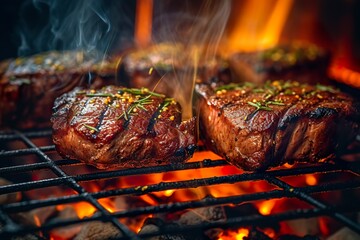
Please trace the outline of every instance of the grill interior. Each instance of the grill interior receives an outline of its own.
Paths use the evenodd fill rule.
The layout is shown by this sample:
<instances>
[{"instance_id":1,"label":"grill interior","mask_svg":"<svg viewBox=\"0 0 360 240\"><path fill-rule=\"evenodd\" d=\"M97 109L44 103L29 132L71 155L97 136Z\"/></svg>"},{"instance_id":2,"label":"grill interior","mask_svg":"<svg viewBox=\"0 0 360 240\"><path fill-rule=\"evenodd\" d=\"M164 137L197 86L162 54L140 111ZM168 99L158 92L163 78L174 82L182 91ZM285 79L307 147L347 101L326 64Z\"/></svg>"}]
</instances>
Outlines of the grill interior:
<instances>
[{"instance_id":1,"label":"grill interior","mask_svg":"<svg viewBox=\"0 0 360 240\"><path fill-rule=\"evenodd\" d=\"M333 204L331 197L334 193L348 190L359 193L360 181L360 161L348 161L337 159L336 164L302 165L297 167L276 169L263 172L247 172L223 176L189 179L179 181L170 179L165 182L159 182L149 185L145 184L134 187L116 188L94 192L89 191L82 185L88 182L104 180L117 179L127 176L144 176L156 173L180 171L203 168L209 169L222 166L228 166L227 162L221 159L215 160L204 159L199 161L182 164L120 170L106 170L82 173L76 169L85 166L76 160L62 159L56 154L55 147L51 144L38 144L38 139L45 139L51 143L51 130L36 130L23 132L14 130L0 132L0 176L14 182L0 187L0 196L6 194L50 187L65 186L73 191L72 195L31 198L24 197L21 201L8 204L0 205L0 239L6 239L11 236L16 236L31 233L46 238L43 233L55 228L92 221L110 222L123 233L125 239L137 239L169 233L173 234L192 231L197 229L228 228L236 228L263 225L288 220L326 216L360 234L360 225L349 213L360 212L360 205L356 203L360 198L338 204ZM154 232L139 235L117 220L126 217L134 217L143 215L175 212L187 209L223 205L238 205L260 200L277 199L281 198L296 199L306 203L309 207L287 210L269 215L251 214L232 217L220 222L208 222L189 226L175 227L168 226ZM208 196L197 200L163 203L142 207L136 207L120 211L110 212L100 203L99 199L123 195L140 196L166 190L175 189L198 188L204 186L212 186L226 184L240 184L252 181L265 181L274 187L274 190L249 193L235 193L231 196L221 197ZM47 222L37 227L25 226L16 222L10 215L40 208L86 201L94 207L97 211L93 216L80 219L62 219L57 221ZM321 174L323 179L332 179L312 186L294 186L287 181L287 177L301 176L308 174ZM37 179L36 175L45 170L50 173L48 178ZM325 201L316 197L321 193L328 193L330 197ZM353 156L360 151L358 147L348 154ZM344 174L348 175L344 181ZM26 161L30 158L36 160Z\"/></svg>"}]
</instances>

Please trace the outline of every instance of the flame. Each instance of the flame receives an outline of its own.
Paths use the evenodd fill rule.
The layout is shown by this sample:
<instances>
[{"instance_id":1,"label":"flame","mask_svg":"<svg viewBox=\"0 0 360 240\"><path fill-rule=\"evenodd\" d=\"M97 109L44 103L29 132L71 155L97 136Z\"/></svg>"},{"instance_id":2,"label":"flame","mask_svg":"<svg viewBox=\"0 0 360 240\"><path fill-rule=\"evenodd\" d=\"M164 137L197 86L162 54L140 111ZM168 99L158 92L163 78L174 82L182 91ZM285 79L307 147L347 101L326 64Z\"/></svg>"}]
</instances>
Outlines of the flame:
<instances>
[{"instance_id":1,"label":"flame","mask_svg":"<svg viewBox=\"0 0 360 240\"><path fill-rule=\"evenodd\" d=\"M152 23L153 1L154 0L137 0L136 9L135 30L135 39L137 43L140 47L144 47L148 46L151 41Z\"/></svg>"},{"instance_id":2,"label":"flame","mask_svg":"<svg viewBox=\"0 0 360 240\"><path fill-rule=\"evenodd\" d=\"M329 70L329 74L331 78L338 80L336 81L342 82L356 88L360 88L360 73L343 66L335 64L333 64L330 68Z\"/></svg>"},{"instance_id":3,"label":"flame","mask_svg":"<svg viewBox=\"0 0 360 240\"><path fill-rule=\"evenodd\" d=\"M260 203L258 207L259 212L263 215L269 215L274 207L277 201L279 200L275 199L272 199L274 200L268 200Z\"/></svg>"},{"instance_id":4,"label":"flame","mask_svg":"<svg viewBox=\"0 0 360 240\"><path fill-rule=\"evenodd\" d=\"M306 184L312 186L317 184L317 178L313 175L307 175L305 178Z\"/></svg>"},{"instance_id":5,"label":"flame","mask_svg":"<svg viewBox=\"0 0 360 240\"><path fill-rule=\"evenodd\" d=\"M91 216L95 213L96 209L95 207L90 204L86 202L78 202L80 203L76 203L73 205L79 218L82 219L82 218Z\"/></svg>"},{"instance_id":6,"label":"flame","mask_svg":"<svg viewBox=\"0 0 360 240\"><path fill-rule=\"evenodd\" d=\"M249 230L245 228L240 228L236 231L228 231L221 233L220 238L219 236L218 240L234 240L234 239L238 240L242 240L249 235Z\"/></svg>"},{"instance_id":7,"label":"flame","mask_svg":"<svg viewBox=\"0 0 360 240\"><path fill-rule=\"evenodd\" d=\"M254 1L234 2L233 9L236 9L233 15L236 15L230 25L231 30L228 34L228 45L230 49L224 50L229 52L240 51L252 51L271 47L277 44L280 38L283 29L290 11L293 5L294 0L267 0L265 1Z\"/></svg>"},{"instance_id":8,"label":"flame","mask_svg":"<svg viewBox=\"0 0 360 240\"><path fill-rule=\"evenodd\" d=\"M34 217L34 222L36 226L40 227L41 226L41 222L39 217L37 215L34 215L33 219Z\"/></svg>"}]
</instances>

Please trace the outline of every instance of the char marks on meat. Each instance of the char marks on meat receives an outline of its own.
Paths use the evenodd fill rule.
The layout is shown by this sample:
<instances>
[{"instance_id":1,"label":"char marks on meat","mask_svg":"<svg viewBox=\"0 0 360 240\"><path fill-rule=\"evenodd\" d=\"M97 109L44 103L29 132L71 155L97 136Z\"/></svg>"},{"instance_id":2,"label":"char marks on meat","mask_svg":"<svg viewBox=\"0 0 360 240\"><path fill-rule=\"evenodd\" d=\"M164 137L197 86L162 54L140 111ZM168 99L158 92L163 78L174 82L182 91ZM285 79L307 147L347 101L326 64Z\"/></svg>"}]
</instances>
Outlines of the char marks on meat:
<instances>
[{"instance_id":1,"label":"char marks on meat","mask_svg":"<svg viewBox=\"0 0 360 240\"><path fill-rule=\"evenodd\" d=\"M52 120L53 126L53 139L59 153L68 158L74 158L99 168L124 168L149 166L179 162L183 162L192 155L196 147L195 122L194 118L187 121L181 121L181 107L175 100L164 95L152 92L146 89L133 89L111 86L98 90L81 90L77 89L61 96L55 102Z\"/></svg>"},{"instance_id":2,"label":"char marks on meat","mask_svg":"<svg viewBox=\"0 0 360 240\"><path fill-rule=\"evenodd\" d=\"M232 84L213 89L206 85L197 85L197 91L200 95L198 104L200 127L200 131L209 147L235 165L247 170L258 170L281 165L285 163L304 162L315 163L332 159L336 154L344 150L354 139L359 130L360 110L360 103L351 97L331 87L320 85L313 86L296 82L273 81L259 87L253 84Z\"/></svg>"},{"instance_id":3,"label":"char marks on meat","mask_svg":"<svg viewBox=\"0 0 360 240\"><path fill-rule=\"evenodd\" d=\"M51 126L50 119L52 112L51 111L55 98L66 92L70 91L77 86L81 86L85 87L90 86L94 88L102 86L106 83L109 84L114 80L115 72L114 64L110 61L101 59L97 60L93 54L87 53L80 51L66 51L62 52L50 51L52 52L41 53L33 56L4 61L0 63L0 127L13 127L20 128L47 127Z\"/></svg>"}]
</instances>

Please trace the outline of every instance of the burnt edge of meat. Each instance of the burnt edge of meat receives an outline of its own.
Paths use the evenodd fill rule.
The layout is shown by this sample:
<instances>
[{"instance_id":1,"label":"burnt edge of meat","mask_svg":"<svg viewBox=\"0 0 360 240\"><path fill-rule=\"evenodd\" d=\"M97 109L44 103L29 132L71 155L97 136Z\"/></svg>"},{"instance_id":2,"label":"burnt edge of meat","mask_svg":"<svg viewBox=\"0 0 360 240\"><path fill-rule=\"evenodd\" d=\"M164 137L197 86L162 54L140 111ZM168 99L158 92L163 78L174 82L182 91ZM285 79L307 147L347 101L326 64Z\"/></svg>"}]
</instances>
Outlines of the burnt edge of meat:
<instances>
[{"instance_id":1,"label":"burnt edge of meat","mask_svg":"<svg viewBox=\"0 0 360 240\"><path fill-rule=\"evenodd\" d=\"M27 57L23 57L0 62L0 127L12 127L25 129L36 127L38 128L51 126L50 119L52 106L55 98L77 86L97 88L104 85L113 83L116 69L115 63L107 60L96 60L93 54L86 54L81 51L67 51L61 52L51 51Z\"/></svg>"},{"instance_id":2,"label":"burnt edge of meat","mask_svg":"<svg viewBox=\"0 0 360 240\"><path fill-rule=\"evenodd\" d=\"M152 92L145 88L140 89L108 86L98 90L84 90L76 89L57 98L54 105L52 118L53 128L53 140L59 153L66 158L74 158L99 168L123 168L151 166L162 164L168 164L182 162L191 157L196 149L196 139L195 118L185 121L181 121L181 107L175 100L164 95Z\"/></svg>"},{"instance_id":3,"label":"burnt edge of meat","mask_svg":"<svg viewBox=\"0 0 360 240\"><path fill-rule=\"evenodd\" d=\"M251 83L226 85L216 88L212 88L205 84L197 85L197 92L199 96L198 108L200 112L199 119L201 136L205 139L207 146L233 164L247 170L262 170L287 163L304 162L314 163L333 160L336 155L341 154L354 139L359 132L360 112L360 104L358 100L332 87L319 84L313 85L290 81L270 81L263 85L256 85Z\"/></svg>"}]
</instances>

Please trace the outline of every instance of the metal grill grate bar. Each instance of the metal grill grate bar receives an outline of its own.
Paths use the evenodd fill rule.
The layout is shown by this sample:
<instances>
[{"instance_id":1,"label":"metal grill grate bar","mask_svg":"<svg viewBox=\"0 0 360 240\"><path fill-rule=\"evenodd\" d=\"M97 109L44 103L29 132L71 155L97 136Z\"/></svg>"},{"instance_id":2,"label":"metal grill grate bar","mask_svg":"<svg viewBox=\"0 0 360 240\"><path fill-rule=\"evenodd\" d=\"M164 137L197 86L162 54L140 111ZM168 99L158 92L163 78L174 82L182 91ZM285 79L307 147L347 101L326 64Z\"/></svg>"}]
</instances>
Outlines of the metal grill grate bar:
<instances>
[{"instance_id":1,"label":"metal grill grate bar","mask_svg":"<svg viewBox=\"0 0 360 240\"><path fill-rule=\"evenodd\" d=\"M0 151L0 158L5 159L15 156L37 155L39 162L0 168L0 174L7 175L23 173L44 169L48 169L57 176L53 178L12 184L5 186L0 186L0 194L37 189L48 187L67 186L77 193L73 195L43 199L25 200L0 206L0 220L4 226L0 232L0 238L8 236L45 231L74 224L96 221L110 222L125 234L126 239L140 239L137 235L126 226L119 222L117 218L125 218L151 214L177 212L187 209L234 204L241 204L261 200L285 198L297 199L307 203L314 207L313 209L300 209L265 216L261 215L252 215L229 219L225 222L207 222L202 224L173 228L167 228L140 236L147 237L161 235L167 233L171 234L203 229L237 227L255 225L263 223L321 216L330 216L360 234L360 226L342 213L360 211L360 206L338 206L334 207L316 199L311 195L319 193L344 190L360 189L360 162L348 162L337 160L335 164L324 164L312 166L273 170L262 172L244 173L225 176L220 176L165 182L143 186L100 191L92 193L85 190L79 183L84 182L112 179L128 176L136 176L168 172L220 167L229 165L223 160L206 160L180 164L131 169L104 171L72 176L65 173L60 167L65 166L71 167L84 164L78 161L65 159L57 160L51 159L47 153L55 150L54 145L37 147L31 139L51 136L51 130L43 130L23 133L15 131L0 134L0 142L22 141L28 148L4 151ZM133 195L138 196L166 190L196 188L206 186L240 183L247 181L265 181L279 188L265 192L258 192L226 197L208 197L198 200L161 204L144 207L139 207L111 213L102 206L98 200L104 198L126 195ZM13 222L9 215L14 213L28 211L44 207L83 202L91 204L97 211L93 216L81 219L69 219L46 223L39 227L30 227L20 226ZM357 178L347 182L334 182L303 187L294 187L281 178L309 174L341 174L346 173Z\"/></svg>"},{"instance_id":2,"label":"metal grill grate bar","mask_svg":"<svg viewBox=\"0 0 360 240\"><path fill-rule=\"evenodd\" d=\"M121 223L115 218L111 217L110 213L95 199L89 195L87 193L75 180L67 176L65 172L64 172L43 152L28 138L23 134L17 131L17 135L22 139L25 144L31 148L37 149L36 153L40 156L42 160L48 163L51 169L57 176L62 177L62 179L66 180L67 185L71 186L74 190L80 194L83 194L88 202L92 204L97 210L103 214L105 221L109 221L118 228L119 228L124 235L133 239L139 239L134 232L131 231L128 227Z\"/></svg>"}]
</instances>

